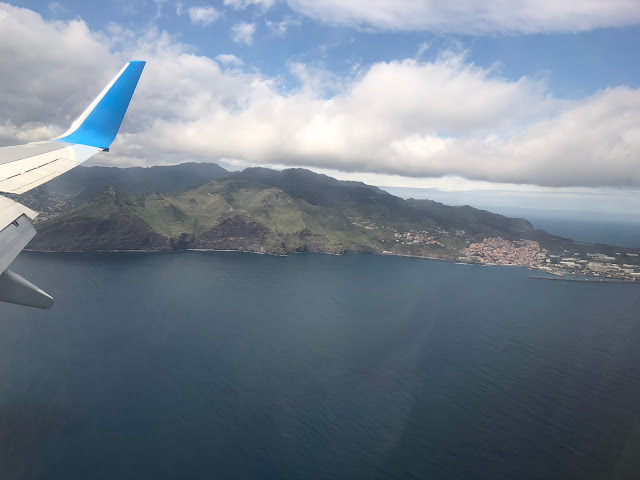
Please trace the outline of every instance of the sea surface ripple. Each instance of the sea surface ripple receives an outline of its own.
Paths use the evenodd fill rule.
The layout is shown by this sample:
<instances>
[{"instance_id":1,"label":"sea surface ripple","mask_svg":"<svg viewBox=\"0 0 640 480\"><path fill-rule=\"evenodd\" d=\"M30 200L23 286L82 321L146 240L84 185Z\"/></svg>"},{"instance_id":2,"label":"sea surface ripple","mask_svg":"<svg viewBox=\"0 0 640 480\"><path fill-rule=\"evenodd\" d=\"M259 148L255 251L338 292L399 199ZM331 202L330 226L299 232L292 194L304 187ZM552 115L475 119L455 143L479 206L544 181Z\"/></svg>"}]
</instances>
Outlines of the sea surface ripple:
<instances>
[{"instance_id":1,"label":"sea surface ripple","mask_svg":"<svg viewBox=\"0 0 640 480\"><path fill-rule=\"evenodd\" d=\"M51 254L24 252L13 267L57 299L50 312L0 304L0 479L41 479L186 478L337 479L406 478L435 479L636 479L640 471L640 287L632 285L534 281L525 269L475 266L388 256L336 256L309 254L281 257L236 253L185 252L169 254L115 253Z\"/></svg>"}]
</instances>

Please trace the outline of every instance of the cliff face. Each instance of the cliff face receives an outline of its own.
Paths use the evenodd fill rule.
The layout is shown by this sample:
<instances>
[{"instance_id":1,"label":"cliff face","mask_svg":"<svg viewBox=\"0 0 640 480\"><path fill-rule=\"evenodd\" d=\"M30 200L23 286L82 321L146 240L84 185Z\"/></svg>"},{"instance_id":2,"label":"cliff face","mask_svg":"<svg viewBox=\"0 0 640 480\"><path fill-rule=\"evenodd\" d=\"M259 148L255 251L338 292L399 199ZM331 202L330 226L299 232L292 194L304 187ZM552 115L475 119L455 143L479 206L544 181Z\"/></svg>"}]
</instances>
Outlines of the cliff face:
<instances>
[{"instance_id":1,"label":"cliff face","mask_svg":"<svg viewBox=\"0 0 640 480\"><path fill-rule=\"evenodd\" d=\"M403 200L377 188L354 182L343 182L298 168L281 172L265 169L248 169L242 172L181 193L169 194L150 193L133 196L118 193L112 189L82 207L37 225L38 234L27 248L58 251L81 250L173 250L189 248L242 250L280 254L309 251L333 253L375 253L388 252L444 258L454 258L472 242L488 237L513 239L544 236L544 232L535 232L527 220L512 219L470 207L452 207L424 200Z\"/></svg>"},{"instance_id":2,"label":"cliff face","mask_svg":"<svg viewBox=\"0 0 640 480\"><path fill-rule=\"evenodd\" d=\"M217 225L198 236L190 245L194 248L221 250L236 250L277 253L286 253L286 247L283 240L277 232L273 232L267 227L245 212L237 212L232 214Z\"/></svg>"},{"instance_id":3,"label":"cliff face","mask_svg":"<svg viewBox=\"0 0 640 480\"><path fill-rule=\"evenodd\" d=\"M127 250L170 250L170 244L169 239L155 232L143 221L137 216L128 211L122 197L112 191L108 191L95 201L69 214L63 215L54 220L38 226L38 233L26 248L42 250L63 251Z\"/></svg>"},{"instance_id":4,"label":"cliff face","mask_svg":"<svg viewBox=\"0 0 640 480\"><path fill-rule=\"evenodd\" d=\"M37 234L27 248L39 250L64 251L126 250L170 250L170 244L169 239L153 231L139 219L122 213L106 214L99 218L94 218L78 216L58 222L44 229Z\"/></svg>"}]
</instances>

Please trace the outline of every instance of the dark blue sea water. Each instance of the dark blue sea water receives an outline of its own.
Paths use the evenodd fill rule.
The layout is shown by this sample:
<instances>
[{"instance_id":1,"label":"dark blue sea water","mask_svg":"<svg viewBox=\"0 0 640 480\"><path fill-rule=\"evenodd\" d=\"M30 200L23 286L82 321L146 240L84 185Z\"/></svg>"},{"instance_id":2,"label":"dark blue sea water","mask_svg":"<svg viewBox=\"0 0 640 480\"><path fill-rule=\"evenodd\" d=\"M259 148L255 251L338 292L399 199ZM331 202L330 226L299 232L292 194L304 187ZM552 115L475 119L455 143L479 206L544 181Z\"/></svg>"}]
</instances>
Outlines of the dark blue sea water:
<instances>
[{"instance_id":1,"label":"dark blue sea water","mask_svg":"<svg viewBox=\"0 0 640 480\"><path fill-rule=\"evenodd\" d=\"M303 255L279 257L246 254L185 252L172 254L21 254L14 268L54 295L56 302L50 312L0 304L0 479L161 479L165 478L364 479L378 478L461 479L636 479L640 475L640 286L617 284L589 284L532 280L524 269L473 266L398 257Z\"/></svg>"},{"instance_id":2,"label":"dark blue sea water","mask_svg":"<svg viewBox=\"0 0 640 480\"><path fill-rule=\"evenodd\" d=\"M555 235L571 238L578 241L592 243L601 243L632 248L640 248L640 219L635 219L635 221L624 221L613 219L609 221L599 219L595 220L591 220L568 218L555 218L542 216L530 215L528 218L535 228L543 229Z\"/></svg>"}]
</instances>

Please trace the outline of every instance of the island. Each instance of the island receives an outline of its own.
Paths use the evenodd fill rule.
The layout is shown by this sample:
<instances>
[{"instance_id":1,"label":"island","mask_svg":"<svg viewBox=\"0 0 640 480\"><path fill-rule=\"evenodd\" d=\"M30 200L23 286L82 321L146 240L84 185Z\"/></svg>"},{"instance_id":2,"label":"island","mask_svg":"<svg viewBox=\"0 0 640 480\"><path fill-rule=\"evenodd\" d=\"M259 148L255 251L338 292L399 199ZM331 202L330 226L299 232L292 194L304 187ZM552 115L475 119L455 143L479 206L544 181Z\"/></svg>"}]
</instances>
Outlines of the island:
<instances>
[{"instance_id":1,"label":"island","mask_svg":"<svg viewBox=\"0 0 640 480\"><path fill-rule=\"evenodd\" d=\"M214 164L184 164L179 166L131 169L80 167L20 197L20 201L41 212L36 225L38 233L27 249L51 251L140 250L148 251L205 250L235 250L278 255L306 252L316 252L336 254L359 253L412 256L483 265L508 265L530 268L556 276L573 275L640 283L640 249L577 242L536 229L525 219L507 217L468 206L449 206L429 200L402 199L376 187L357 182L341 181L303 169L274 170L263 168L248 168L241 172L229 172Z\"/></svg>"}]
</instances>

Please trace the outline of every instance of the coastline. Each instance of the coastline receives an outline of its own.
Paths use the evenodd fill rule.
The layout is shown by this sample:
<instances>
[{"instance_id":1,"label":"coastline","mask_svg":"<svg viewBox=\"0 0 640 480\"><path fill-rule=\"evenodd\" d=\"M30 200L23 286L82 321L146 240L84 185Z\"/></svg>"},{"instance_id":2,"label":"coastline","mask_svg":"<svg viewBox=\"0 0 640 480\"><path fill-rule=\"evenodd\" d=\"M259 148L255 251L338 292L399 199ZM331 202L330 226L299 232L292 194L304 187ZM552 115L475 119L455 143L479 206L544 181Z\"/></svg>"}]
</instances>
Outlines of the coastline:
<instances>
[{"instance_id":1,"label":"coastline","mask_svg":"<svg viewBox=\"0 0 640 480\"><path fill-rule=\"evenodd\" d=\"M437 257L390 253L366 252L346 252L342 253L310 250L302 252L289 252L285 254L266 252L261 252L250 250L220 249L195 249L165 250L125 249L76 250L50 250L30 249L26 248L22 250L26 252L45 253L50 253L54 254L59 253L156 253L169 254L187 251L194 252L228 252L247 253L261 255L266 255L284 257L291 255L295 255L308 253L339 256L346 255L373 255L402 257L450 262L454 262L467 265L474 265L471 263L463 263L456 260L449 260Z\"/></svg>"},{"instance_id":2,"label":"coastline","mask_svg":"<svg viewBox=\"0 0 640 480\"><path fill-rule=\"evenodd\" d=\"M640 285L640 281L623 279L589 276L576 277L556 276L529 275L529 279L545 280L560 281L582 283L613 284L611 283L620 284Z\"/></svg>"},{"instance_id":3,"label":"coastline","mask_svg":"<svg viewBox=\"0 0 640 480\"><path fill-rule=\"evenodd\" d=\"M454 263L458 265L472 265L486 267L514 267L542 273L547 275L529 275L530 279L565 281L581 283L592 283L603 284L610 283L640 285L640 280L624 279L612 277L603 277L585 274L583 280L565 276L565 273L554 273L544 269L526 265L520 265L509 263L502 264L498 263L480 263L464 262L459 259L446 259L435 257L392 253L386 252L348 253L339 253L320 251L292 252L284 254L246 250L222 249L193 249L171 250L127 250L117 249L95 250L74 250L64 251L29 249L23 249L28 252L54 254L67 253L79 254L100 253L113 253L170 254L187 251L194 252L224 253L228 252L245 253L261 255L269 255L279 257L285 257L290 255L307 253L338 256L345 255L374 255L400 257Z\"/></svg>"}]
</instances>

